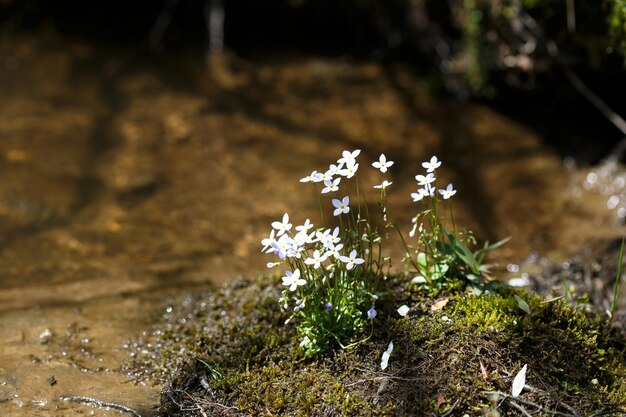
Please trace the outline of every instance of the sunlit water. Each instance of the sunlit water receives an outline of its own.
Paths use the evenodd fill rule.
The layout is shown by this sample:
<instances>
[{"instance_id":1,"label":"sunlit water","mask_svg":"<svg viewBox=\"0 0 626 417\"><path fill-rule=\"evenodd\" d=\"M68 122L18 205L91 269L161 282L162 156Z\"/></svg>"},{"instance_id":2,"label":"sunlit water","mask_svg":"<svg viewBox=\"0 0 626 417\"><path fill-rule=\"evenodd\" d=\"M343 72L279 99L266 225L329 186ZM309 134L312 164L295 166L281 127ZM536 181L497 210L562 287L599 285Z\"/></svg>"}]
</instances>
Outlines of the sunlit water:
<instances>
[{"instance_id":1,"label":"sunlit water","mask_svg":"<svg viewBox=\"0 0 626 417\"><path fill-rule=\"evenodd\" d=\"M607 196L583 186L584 175L544 146L536 133L482 105L464 105L429 95L427 85L405 68L385 69L375 64L356 63L346 59L286 59L253 63L226 56L214 59L208 68L198 59L183 56L158 62L125 52L48 36L32 37L5 36L0 51L0 277L0 413L11 416L120 415L116 412L62 401L64 395L80 395L123 404L148 415L157 400L158 387L133 386L119 369L126 355L123 344L149 327L168 296L206 288L226 280L263 273L270 258L259 253L259 242L269 231L269 223L288 211L295 222L320 221L313 189L297 180L337 159L343 149L362 149L362 182L373 186L383 178L367 166L383 152L396 163L390 173L390 210L406 232L415 209L409 196L417 187L414 179L421 162L435 153L444 163L440 175L460 190L455 197L456 223L474 229L479 237L494 240L510 236L514 239L493 259L503 265L521 260L534 250L556 258L573 254L589 241L614 234L615 212L607 210Z\"/></svg>"}]
</instances>

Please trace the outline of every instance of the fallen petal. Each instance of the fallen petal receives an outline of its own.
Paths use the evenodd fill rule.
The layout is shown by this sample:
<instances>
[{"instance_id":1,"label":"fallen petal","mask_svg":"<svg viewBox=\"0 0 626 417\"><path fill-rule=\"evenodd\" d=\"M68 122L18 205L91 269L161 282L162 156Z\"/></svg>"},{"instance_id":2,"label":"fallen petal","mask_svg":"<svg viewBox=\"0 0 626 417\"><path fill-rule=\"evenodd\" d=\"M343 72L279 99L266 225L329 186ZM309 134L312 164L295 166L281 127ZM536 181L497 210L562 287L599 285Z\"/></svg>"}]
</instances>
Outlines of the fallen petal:
<instances>
[{"instance_id":1,"label":"fallen petal","mask_svg":"<svg viewBox=\"0 0 626 417\"><path fill-rule=\"evenodd\" d=\"M390 355L393 350L393 342L390 342L390 343L387 349L382 355L381 365L381 369L384 370L387 368Z\"/></svg>"},{"instance_id":2,"label":"fallen petal","mask_svg":"<svg viewBox=\"0 0 626 417\"><path fill-rule=\"evenodd\" d=\"M404 305L403 305L397 309L398 314L403 317L407 315L410 309L408 306Z\"/></svg>"},{"instance_id":3,"label":"fallen petal","mask_svg":"<svg viewBox=\"0 0 626 417\"><path fill-rule=\"evenodd\" d=\"M526 376L527 365L526 363L523 367L515 377L513 382L512 389L512 396L515 397L519 396L523 389L524 388Z\"/></svg>"}]
</instances>

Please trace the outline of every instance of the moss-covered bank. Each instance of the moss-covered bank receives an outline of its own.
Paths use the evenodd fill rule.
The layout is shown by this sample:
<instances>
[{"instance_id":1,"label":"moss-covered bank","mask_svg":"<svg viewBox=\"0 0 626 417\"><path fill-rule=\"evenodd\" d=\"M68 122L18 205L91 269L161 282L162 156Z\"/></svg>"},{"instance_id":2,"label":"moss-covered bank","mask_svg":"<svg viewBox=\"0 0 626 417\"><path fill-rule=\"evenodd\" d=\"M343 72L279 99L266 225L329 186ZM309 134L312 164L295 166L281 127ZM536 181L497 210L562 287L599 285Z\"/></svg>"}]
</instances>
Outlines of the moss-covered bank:
<instances>
[{"instance_id":1,"label":"moss-covered bank","mask_svg":"<svg viewBox=\"0 0 626 417\"><path fill-rule=\"evenodd\" d=\"M289 316L278 307L279 287L275 279L259 277L255 280L230 283L218 291L183 300L168 308L161 326L146 339L135 342L129 371L137 379L149 379L165 384L161 405L163 412L173 416L264 415L312 416L431 415L520 415L521 411L507 399L493 400L486 391L510 393L513 377L525 363L529 364L526 383L535 389L523 391L516 404L534 415L548 415L546 410L559 411L564 415L590 415L600 412L622 416L626 409L626 367L624 338L610 331L600 319L572 309L561 300L547 302L536 296L523 295L532 310L531 315L522 311L512 294L472 296L462 293L440 294L435 299L408 289L398 280L395 291L382 296L372 338L355 349L347 351L338 349L316 358L304 358L300 352L294 326L284 323ZM381 371L381 355L391 341L395 342L388 369ZM394 310L403 303L412 307L407 317L402 317Z\"/></svg>"}]
</instances>

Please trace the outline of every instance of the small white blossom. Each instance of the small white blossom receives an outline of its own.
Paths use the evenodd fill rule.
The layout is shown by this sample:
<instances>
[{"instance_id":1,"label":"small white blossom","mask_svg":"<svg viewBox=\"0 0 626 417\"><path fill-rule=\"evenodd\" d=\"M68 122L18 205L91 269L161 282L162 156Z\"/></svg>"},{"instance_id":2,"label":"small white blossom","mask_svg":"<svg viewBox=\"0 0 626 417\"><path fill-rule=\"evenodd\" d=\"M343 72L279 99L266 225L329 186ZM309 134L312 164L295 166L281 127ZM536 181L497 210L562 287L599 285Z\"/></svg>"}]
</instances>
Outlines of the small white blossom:
<instances>
[{"instance_id":1,"label":"small white blossom","mask_svg":"<svg viewBox=\"0 0 626 417\"><path fill-rule=\"evenodd\" d=\"M438 161L437 157L433 156L430 160L431 161L422 163L422 167L427 169L427 172L432 172L440 166L441 166L441 161Z\"/></svg>"},{"instance_id":2,"label":"small white blossom","mask_svg":"<svg viewBox=\"0 0 626 417\"><path fill-rule=\"evenodd\" d=\"M278 255L281 260L291 255L292 251L292 247L293 247L295 243L293 239L286 235L282 235L277 241L273 241L271 245L275 254Z\"/></svg>"},{"instance_id":3,"label":"small white blossom","mask_svg":"<svg viewBox=\"0 0 626 417\"><path fill-rule=\"evenodd\" d=\"M314 170L311 174L305 177L300 179L300 182L304 183L307 182L320 182L322 181L321 174Z\"/></svg>"},{"instance_id":4,"label":"small white blossom","mask_svg":"<svg viewBox=\"0 0 626 417\"><path fill-rule=\"evenodd\" d=\"M282 218L282 222L276 221L271 224L273 228L277 230L277 235L275 236L280 236L291 229L292 225L292 224L289 223L289 216L286 212Z\"/></svg>"},{"instance_id":5,"label":"small white blossom","mask_svg":"<svg viewBox=\"0 0 626 417\"><path fill-rule=\"evenodd\" d=\"M314 242L313 235L314 237L314 233L308 234L308 233L304 231L300 231L294 236L293 240L294 240L296 245L301 246Z\"/></svg>"},{"instance_id":6,"label":"small white blossom","mask_svg":"<svg viewBox=\"0 0 626 417\"><path fill-rule=\"evenodd\" d=\"M341 239L339 235L340 230L338 226L337 227L336 226L332 232L332 233L325 235L325 240L321 243L328 244L335 244L340 243ZM330 232L330 229L328 229L329 231Z\"/></svg>"},{"instance_id":7,"label":"small white blossom","mask_svg":"<svg viewBox=\"0 0 626 417\"><path fill-rule=\"evenodd\" d=\"M331 231L330 229L327 229L323 231L318 230L315 232L317 240L318 240L324 244L325 244L326 241Z\"/></svg>"},{"instance_id":8,"label":"small white blossom","mask_svg":"<svg viewBox=\"0 0 626 417\"><path fill-rule=\"evenodd\" d=\"M392 161L387 161L385 155L381 154L379 158L379 161L373 163L372 166L378 169L383 173L387 173L387 168L393 165L395 163Z\"/></svg>"},{"instance_id":9,"label":"small white blossom","mask_svg":"<svg viewBox=\"0 0 626 417\"><path fill-rule=\"evenodd\" d=\"M269 237L262 240L261 243L263 245L262 252L266 252L268 253L274 251L271 247L272 243L276 242L275 241L274 235L276 230L272 229Z\"/></svg>"},{"instance_id":10,"label":"small white blossom","mask_svg":"<svg viewBox=\"0 0 626 417\"><path fill-rule=\"evenodd\" d=\"M340 175L340 171L343 167L343 163L340 163L336 165L334 164L330 164L329 168L326 173L332 177L333 176Z\"/></svg>"},{"instance_id":11,"label":"small white blossom","mask_svg":"<svg viewBox=\"0 0 626 417\"><path fill-rule=\"evenodd\" d=\"M361 150L356 150L352 152L348 151L343 151L342 154L342 158L340 158L337 162L340 164L349 164L351 161L352 163L356 162L356 157L360 154Z\"/></svg>"},{"instance_id":12,"label":"small white blossom","mask_svg":"<svg viewBox=\"0 0 626 417\"><path fill-rule=\"evenodd\" d=\"M397 309L398 314L403 317L407 315L410 309L408 306L404 305L403 305Z\"/></svg>"},{"instance_id":13,"label":"small white blossom","mask_svg":"<svg viewBox=\"0 0 626 417\"><path fill-rule=\"evenodd\" d=\"M322 189L321 193L335 192L339 190L338 186L340 182L341 178L337 178L333 180L325 180L324 182L325 188Z\"/></svg>"},{"instance_id":14,"label":"small white blossom","mask_svg":"<svg viewBox=\"0 0 626 417\"><path fill-rule=\"evenodd\" d=\"M342 243L335 245L331 243L327 246L328 250L326 253L329 257L331 256L335 258L335 259L339 259L341 256L340 251L344 246Z\"/></svg>"},{"instance_id":15,"label":"small white blossom","mask_svg":"<svg viewBox=\"0 0 626 417\"><path fill-rule=\"evenodd\" d=\"M428 195L428 192L423 189L418 189L417 192L413 193L411 193L411 196L413 200L413 202L417 202L421 201L424 197Z\"/></svg>"},{"instance_id":16,"label":"small white blossom","mask_svg":"<svg viewBox=\"0 0 626 417\"><path fill-rule=\"evenodd\" d=\"M283 282L282 285L284 286L288 286L290 291L292 292L296 290L298 286L302 286L306 284L306 281L300 277L301 274L299 269L296 269L293 273L288 270L284 273L287 274L281 278Z\"/></svg>"},{"instance_id":17,"label":"small white blossom","mask_svg":"<svg viewBox=\"0 0 626 417\"><path fill-rule=\"evenodd\" d=\"M318 174L317 171L313 171L312 173L307 176L300 179L299 181L303 183L309 182L313 182L317 174Z\"/></svg>"},{"instance_id":18,"label":"small white blossom","mask_svg":"<svg viewBox=\"0 0 626 417\"><path fill-rule=\"evenodd\" d=\"M309 265L313 265L313 268L316 269L320 268L322 262L326 260L328 255L326 253L322 254L320 254L319 250L315 250L313 253L313 257L305 260L305 264Z\"/></svg>"},{"instance_id":19,"label":"small white blossom","mask_svg":"<svg viewBox=\"0 0 626 417\"><path fill-rule=\"evenodd\" d=\"M346 268L347 270L351 270L354 266L355 265L359 265L365 262L365 260L357 257L357 252L356 250L352 250L349 255L350 256L342 256L339 258L342 262L346 263Z\"/></svg>"},{"instance_id":20,"label":"small white blossom","mask_svg":"<svg viewBox=\"0 0 626 417\"><path fill-rule=\"evenodd\" d=\"M314 227L314 225L310 222L311 221L307 218L304 224L299 226L296 226L295 230L301 232L309 232L307 231Z\"/></svg>"},{"instance_id":21,"label":"small white blossom","mask_svg":"<svg viewBox=\"0 0 626 417\"><path fill-rule=\"evenodd\" d=\"M304 247L298 245L294 242L288 249L286 255L286 257L298 258L299 260L301 257L301 253L304 249Z\"/></svg>"},{"instance_id":22,"label":"small white blossom","mask_svg":"<svg viewBox=\"0 0 626 417\"><path fill-rule=\"evenodd\" d=\"M444 190L438 190L439 192L442 196L444 200L446 200L453 196L457 191L453 189L453 188L452 184L448 184L447 188Z\"/></svg>"},{"instance_id":23,"label":"small white blossom","mask_svg":"<svg viewBox=\"0 0 626 417\"><path fill-rule=\"evenodd\" d=\"M329 172L324 172L326 173L319 173L317 177L320 180L316 182L322 182L331 181L333 180L332 175L329 174Z\"/></svg>"},{"instance_id":24,"label":"small white blossom","mask_svg":"<svg viewBox=\"0 0 626 417\"><path fill-rule=\"evenodd\" d=\"M436 180L434 174L430 173L425 176L421 175L417 175L415 178L420 186L425 186L429 184L430 184Z\"/></svg>"},{"instance_id":25,"label":"small white blossom","mask_svg":"<svg viewBox=\"0 0 626 417\"><path fill-rule=\"evenodd\" d=\"M335 208L333 215L337 216L341 214L346 214L350 211L349 202L349 196L345 196L342 200L336 199L332 199L332 203Z\"/></svg>"},{"instance_id":26,"label":"small white blossom","mask_svg":"<svg viewBox=\"0 0 626 417\"><path fill-rule=\"evenodd\" d=\"M386 180L384 180L381 184L373 186L373 188L378 189L385 189L389 186L393 184L393 182L390 182Z\"/></svg>"},{"instance_id":27,"label":"small white blossom","mask_svg":"<svg viewBox=\"0 0 626 417\"><path fill-rule=\"evenodd\" d=\"M356 173L359 167L359 164L353 161L346 164L346 168L343 169L339 171L339 174L349 179L353 177Z\"/></svg>"}]
</instances>

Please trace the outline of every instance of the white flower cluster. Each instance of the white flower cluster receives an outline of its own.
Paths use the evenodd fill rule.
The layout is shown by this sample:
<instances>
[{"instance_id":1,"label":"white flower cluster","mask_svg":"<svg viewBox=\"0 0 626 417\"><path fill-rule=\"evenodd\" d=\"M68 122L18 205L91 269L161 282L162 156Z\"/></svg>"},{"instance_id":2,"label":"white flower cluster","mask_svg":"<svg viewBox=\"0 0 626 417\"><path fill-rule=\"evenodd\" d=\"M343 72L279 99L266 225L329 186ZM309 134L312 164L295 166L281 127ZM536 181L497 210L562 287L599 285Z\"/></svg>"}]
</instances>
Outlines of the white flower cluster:
<instances>
[{"instance_id":1,"label":"white flower cluster","mask_svg":"<svg viewBox=\"0 0 626 417\"><path fill-rule=\"evenodd\" d=\"M295 300L294 315L302 320L298 328L302 338L301 345L311 352L318 352L334 342L337 334L350 335L362 329L367 320L374 320L378 314L374 305L381 279L391 266L390 258L383 255L383 240L387 240L389 228L398 230L408 254L410 250L395 223L389 218L386 203L386 189L393 184L386 179L372 188L380 190L379 212L370 217L365 193L359 179L357 158L362 151L343 151L341 157L324 171L314 171L299 180L303 183L312 183L317 190L323 226L317 229L308 218L303 224L294 227L290 222L289 214L285 213L281 220L272 222L270 235L262 240L263 252L275 254L280 260L268 263L269 268L284 264L287 270L282 278L283 291L280 301L283 308L288 310L290 301ZM424 201L425 208L413 218L414 227L409 235L413 238L419 226L421 234L419 244L427 248L429 254L435 253L440 237L444 235L443 217L437 209L441 200L449 200L456 192L450 183L444 190L436 187L436 171L442 164L434 155L429 161L422 164L427 173L415 176L420 188L410 195L414 202ZM382 154L370 165L384 174L395 164ZM334 222L333 226L327 225L321 198L327 195L331 196L326 202L332 203ZM427 256L421 251L416 262L410 259L415 268L425 276L424 280L430 282L431 269L422 266L419 256ZM383 356L381 367L385 369L393 347L392 342ZM418 219L427 216L431 232L418 225ZM410 310L408 306L401 306L397 311L400 316L407 316ZM350 183L355 183L356 193L350 193ZM450 214L453 225L452 208Z\"/></svg>"},{"instance_id":2,"label":"white flower cluster","mask_svg":"<svg viewBox=\"0 0 626 417\"><path fill-rule=\"evenodd\" d=\"M441 165L441 161L439 161L435 155L427 162L422 163L423 168L427 169L427 175L417 175L415 178L418 183L422 188L418 189L416 193L411 193L411 197L413 198L413 202L418 202L422 200L426 197L435 197L435 193L439 192L444 200L450 199L457 192L453 188L452 184L448 184L447 188L437 190L434 184L436 180L435 172Z\"/></svg>"},{"instance_id":3,"label":"white flower cluster","mask_svg":"<svg viewBox=\"0 0 626 417\"><path fill-rule=\"evenodd\" d=\"M296 233L292 235L292 225L289 221L289 215L285 213L281 221L273 221L270 236L262 240L263 251L267 253L274 253L280 258L281 262L268 263L268 267L272 267L292 258L303 260L305 265L315 270L321 268L331 270L338 265L350 271L357 265L362 265L366 261L358 255L357 250L352 250L346 255L341 252L345 245L341 241L339 228L311 230L314 226L307 218L304 224L295 228ZM360 164L355 161L361 150L343 151L342 156L324 172L314 171L309 175L299 180L303 183L309 182L316 183L323 182L324 187L321 191L322 194L338 192L342 178L349 179L356 175ZM294 268L294 271L287 271L283 279L283 285L293 292L300 286L306 285L306 272ZM331 201L334 208L333 215L338 216L350 213L350 196L345 196L340 199L333 198ZM384 154L371 165L385 173L394 162L387 161ZM385 180L373 188L386 189L392 183ZM323 265L330 260L329 264Z\"/></svg>"},{"instance_id":4,"label":"white flower cluster","mask_svg":"<svg viewBox=\"0 0 626 417\"><path fill-rule=\"evenodd\" d=\"M361 151L357 149L354 151L343 151L341 158L337 160L337 164L330 164L328 170L322 173L315 170L309 175L299 180L303 183L309 182L318 183L322 182L325 186L320 193L324 194L332 192L337 192L342 178L351 179L357 172L360 164L355 161ZM395 162L387 160L385 155L381 154L377 162L372 163L372 166L378 169L383 173L387 172L388 168L392 166ZM379 184L373 187L377 189L385 189L393 183L386 180ZM338 209L337 203L344 201L334 199L333 204ZM339 214L335 211L335 217Z\"/></svg>"},{"instance_id":5,"label":"white flower cluster","mask_svg":"<svg viewBox=\"0 0 626 417\"><path fill-rule=\"evenodd\" d=\"M333 184L338 185L342 177L351 178L355 175L360 165L356 161L356 157L360 154L361 150L356 150L352 152L348 151L343 151L342 156L337 162L337 164L331 164L328 170L323 173L314 170L310 175L300 179L300 182L315 182L313 183L323 182L327 188ZM340 178L332 179L339 174ZM322 191L323 194L330 191Z\"/></svg>"},{"instance_id":6,"label":"white flower cluster","mask_svg":"<svg viewBox=\"0 0 626 417\"><path fill-rule=\"evenodd\" d=\"M309 232L314 226L308 218L303 225L295 227L297 232L294 236L290 232L292 226L289 222L289 214L284 214L282 221L277 221L272 223L273 230L268 238L262 240L263 251L276 254L282 260L292 258L303 259L305 264L314 270L324 267L330 270L334 267L335 262L340 261L347 270L351 270L357 265L364 263L364 259L357 256L356 250L352 250L347 256L342 255L343 244L339 235L339 226L332 229L322 229ZM286 271L286 276L283 277L283 285L289 287L290 291L295 291L298 287L306 284L304 276L299 269L292 271ZM281 263L269 263L269 268ZM327 260L332 260L329 265L323 266Z\"/></svg>"}]
</instances>

